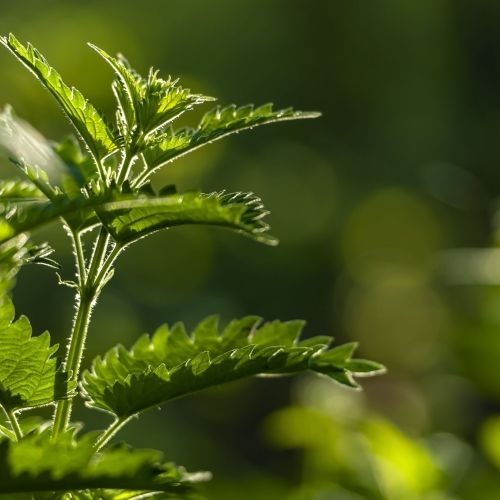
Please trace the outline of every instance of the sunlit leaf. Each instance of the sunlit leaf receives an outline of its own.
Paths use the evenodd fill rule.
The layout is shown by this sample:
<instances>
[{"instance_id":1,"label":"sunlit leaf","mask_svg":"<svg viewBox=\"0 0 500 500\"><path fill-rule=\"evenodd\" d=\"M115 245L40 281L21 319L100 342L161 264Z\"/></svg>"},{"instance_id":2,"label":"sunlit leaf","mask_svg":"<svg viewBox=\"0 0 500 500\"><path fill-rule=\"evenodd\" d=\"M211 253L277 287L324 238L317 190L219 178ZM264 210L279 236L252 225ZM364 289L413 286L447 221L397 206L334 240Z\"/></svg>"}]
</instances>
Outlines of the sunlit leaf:
<instances>
[{"instance_id":1,"label":"sunlit leaf","mask_svg":"<svg viewBox=\"0 0 500 500\"><path fill-rule=\"evenodd\" d=\"M264 209L261 199L251 193L218 193L204 194L193 192L182 194L174 194L166 196L153 196L125 197L114 202L106 203L102 210L98 210L99 216L116 241L126 243L139 239L158 230L188 224L197 224L217 226L232 229L249 236L261 242L273 245L277 243L276 239L268 235L269 226L263 219L269 213Z\"/></svg>"},{"instance_id":2,"label":"sunlit leaf","mask_svg":"<svg viewBox=\"0 0 500 500\"><path fill-rule=\"evenodd\" d=\"M83 230L89 223L98 222L93 216L94 211L117 242L129 243L161 229L190 224L210 225L228 228L250 236L258 241L270 244L276 244L276 240L267 234L269 226L263 219L268 213L264 208L260 199L251 193L220 193L202 194L194 192L162 196L139 194L122 194L112 191L105 191L105 193L88 197L81 195L73 200L63 196L53 201L24 204L0 205L0 243L7 241L21 234L38 228L62 217L74 228Z\"/></svg>"},{"instance_id":3,"label":"sunlit leaf","mask_svg":"<svg viewBox=\"0 0 500 500\"><path fill-rule=\"evenodd\" d=\"M0 42L8 48L28 69L32 71L42 84L56 99L96 160L100 160L109 153L116 149L112 134L100 113L81 93L78 89L66 85L59 74L49 64L42 54L29 43L25 46L18 41L12 33L7 37L1 37Z\"/></svg>"},{"instance_id":4,"label":"sunlit leaf","mask_svg":"<svg viewBox=\"0 0 500 500\"><path fill-rule=\"evenodd\" d=\"M14 179L7 180L0 180L0 204L16 202L27 202L45 200L46 198L40 190L31 182Z\"/></svg>"},{"instance_id":5,"label":"sunlit leaf","mask_svg":"<svg viewBox=\"0 0 500 500\"><path fill-rule=\"evenodd\" d=\"M200 147L232 134L261 125L284 121L319 117L319 113L296 111L291 108L274 111L271 103L258 107L251 105L239 107L233 105L223 108L217 107L205 114L197 128L184 128L177 130L171 129L150 139L144 152L144 156L148 169L140 178L138 183L142 183L161 167L177 158L186 154Z\"/></svg>"},{"instance_id":6,"label":"sunlit leaf","mask_svg":"<svg viewBox=\"0 0 500 500\"><path fill-rule=\"evenodd\" d=\"M89 406L109 412L121 419L202 389L250 376L263 374L274 375L292 374L309 370L324 374L343 385L357 387L354 377L382 372L383 366L373 363L371 372L365 371L359 373L348 370L352 349L346 351L342 346L329 350L322 337L321 343L313 345L306 340L303 344L299 339L304 323L300 321L266 323L259 327L259 317L248 317L233 321L224 330L219 331L217 317L210 317L198 325L191 335L187 334L183 325L179 323L172 328L162 326L150 337L146 335L140 338L129 351L120 345L94 361L91 370L84 373L82 387Z\"/></svg>"},{"instance_id":7,"label":"sunlit leaf","mask_svg":"<svg viewBox=\"0 0 500 500\"><path fill-rule=\"evenodd\" d=\"M38 336L33 337L31 327L27 318L23 316L14 322L14 308L10 300L4 298L0 305L0 406L9 411L15 411L49 404L60 399L70 397L75 387L69 383L67 374L58 370L57 361L54 355L58 348L57 344L51 347L48 331Z\"/></svg>"},{"instance_id":8,"label":"sunlit leaf","mask_svg":"<svg viewBox=\"0 0 500 500\"><path fill-rule=\"evenodd\" d=\"M150 70L147 79L141 76L129 66L128 62L121 56L114 58L101 49L92 44L89 45L112 67L118 78L113 87L119 108L119 117L129 133L136 133L136 139L144 138L147 134L161 129L185 112L190 110L196 105L212 100L212 98L198 94L194 94L189 90L178 85L178 81L170 78L164 80L158 76L158 71Z\"/></svg>"}]
</instances>

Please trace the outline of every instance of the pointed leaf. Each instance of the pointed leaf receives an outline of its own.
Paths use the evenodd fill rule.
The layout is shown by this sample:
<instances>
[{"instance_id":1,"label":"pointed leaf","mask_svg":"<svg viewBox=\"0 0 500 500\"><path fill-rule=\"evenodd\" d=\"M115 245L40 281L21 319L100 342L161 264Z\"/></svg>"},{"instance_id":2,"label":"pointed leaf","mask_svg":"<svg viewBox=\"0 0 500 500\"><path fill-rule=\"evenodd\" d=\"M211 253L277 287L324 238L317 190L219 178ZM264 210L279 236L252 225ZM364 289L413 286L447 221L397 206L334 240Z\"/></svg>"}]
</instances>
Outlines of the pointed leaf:
<instances>
[{"instance_id":1,"label":"pointed leaf","mask_svg":"<svg viewBox=\"0 0 500 500\"><path fill-rule=\"evenodd\" d=\"M12 33L7 37L1 37L0 42L5 46L39 79L42 84L56 99L81 137L94 158L98 161L116 149L111 131L98 111L76 88L67 86L63 81L60 75L49 64L42 54L29 43L25 46L18 41Z\"/></svg>"},{"instance_id":2,"label":"pointed leaf","mask_svg":"<svg viewBox=\"0 0 500 500\"><path fill-rule=\"evenodd\" d=\"M89 225L98 221L92 216L93 210L97 211L108 229L116 240L123 243L134 241L158 230L185 224L202 224L226 227L251 236L255 239L270 244L275 244L275 240L265 233L269 226L261 220L266 213L260 204L260 200L252 195L234 195L215 194L207 195L192 193L162 197L152 197L128 195L116 195L109 192L89 199L84 196L72 199L62 197L54 201L23 204L0 204L0 244L11 240L26 232L31 231L62 217L75 229L82 229Z\"/></svg>"},{"instance_id":3,"label":"pointed leaf","mask_svg":"<svg viewBox=\"0 0 500 500\"><path fill-rule=\"evenodd\" d=\"M345 363L345 368L354 373L357 374L380 372L384 370L384 366L379 363L370 360L360 359L350 359Z\"/></svg>"},{"instance_id":4,"label":"pointed leaf","mask_svg":"<svg viewBox=\"0 0 500 500\"><path fill-rule=\"evenodd\" d=\"M73 199L62 196L52 201L24 204L2 204L0 198L0 244L63 217L70 226L76 229L82 229L98 221L92 216L95 210L106 228L117 242L125 244L136 240L162 229L188 224L210 225L228 228L249 236L258 241L272 245L276 244L277 240L267 234L270 226L262 220L268 213L264 208L260 199L251 193L220 193L202 194L194 192L164 196L128 195L108 191L88 198L82 195Z\"/></svg>"},{"instance_id":5,"label":"pointed leaf","mask_svg":"<svg viewBox=\"0 0 500 500\"><path fill-rule=\"evenodd\" d=\"M260 125L290 120L320 117L320 113L296 111L290 108L274 111L270 103L256 108L252 105L237 107L233 105L223 108L217 107L205 114L197 128L184 128L177 130L171 130L151 138L144 152L144 156L148 170L138 178L137 184L142 184L156 171L164 165L189 152L227 136Z\"/></svg>"},{"instance_id":6,"label":"pointed leaf","mask_svg":"<svg viewBox=\"0 0 500 500\"><path fill-rule=\"evenodd\" d=\"M164 127L185 112L190 110L196 105L212 100L212 98L197 94L192 94L189 90L178 85L177 81L170 78L166 80L158 77L158 72L151 69L146 79L142 77L130 67L127 61L121 56L114 58L101 49L94 45L89 45L112 67L118 78L113 87L118 104L122 123L126 125L128 133L137 128L136 134L143 137Z\"/></svg>"},{"instance_id":7,"label":"pointed leaf","mask_svg":"<svg viewBox=\"0 0 500 500\"><path fill-rule=\"evenodd\" d=\"M94 360L91 370L84 373L82 387L88 406L109 412L122 420L147 409L205 388L254 375L284 375L310 370L324 374L344 385L356 387L352 372L345 366L349 363L352 345L345 349L339 346L337 353L329 356L328 346L330 338L323 344L317 343L312 346L302 346L298 341L304 323L300 321L266 323L258 328L258 317L249 317L233 321L221 332L214 317L210 317L199 325L189 336L181 323L172 328L161 326L152 337L142 336L129 351L121 346L114 348L105 355Z\"/></svg>"},{"instance_id":8,"label":"pointed leaf","mask_svg":"<svg viewBox=\"0 0 500 500\"><path fill-rule=\"evenodd\" d=\"M15 179L11 179L7 180L0 180L0 204L17 203L23 202L42 201L47 199L43 194L33 183L26 181Z\"/></svg>"},{"instance_id":9,"label":"pointed leaf","mask_svg":"<svg viewBox=\"0 0 500 500\"><path fill-rule=\"evenodd\" d=\"M139 239L158 230L186 224L198 224L225 227L250 236L260 242L272 245L278 243L275 239L267 234L270 226L262 220L267 214L260 199L251 193L220 193L202 194L193 192L182 194L175 194L167 196L139 196L134 199L125 197L115 202L107 203L98 213L104 224L117 242L127 243Z\"/></svg>"}]
</instances>

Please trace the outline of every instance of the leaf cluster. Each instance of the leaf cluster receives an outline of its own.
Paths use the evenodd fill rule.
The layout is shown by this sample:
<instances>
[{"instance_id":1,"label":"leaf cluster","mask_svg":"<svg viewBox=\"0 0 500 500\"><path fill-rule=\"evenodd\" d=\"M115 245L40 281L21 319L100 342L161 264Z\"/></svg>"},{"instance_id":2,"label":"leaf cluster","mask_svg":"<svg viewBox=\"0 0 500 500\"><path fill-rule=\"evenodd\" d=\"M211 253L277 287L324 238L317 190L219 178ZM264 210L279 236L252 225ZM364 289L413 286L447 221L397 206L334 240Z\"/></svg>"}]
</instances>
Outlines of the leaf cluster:
<instances>
[{"instance_id":1,"label":"leaf cluster","mask_svg":"<svg viewBox=\"0 0 500 500\"><path fill-rule=\"evenodd\" d=\"M216 316L205 319L189 335L182 323L158 328L153 334L140 337L129 350L119 345L94 360L89 370L79 373L92 310L104 285L112 278L116 259L128 246L158 231L184 225L206 225L230 229L265 244L274 245L278 242L270 233L262 200L254 193L220 191L208 193L193 191L178 193L173 185L154 190L150 178L160 169L185 154L234 133L269 123L316 117L318 113L296 111L290 108L275 111L272 105L218 106L208 111L196 126L175 128L175 120L196 107L215 100L181 86L176 79L160 77L158 71L151 70L146 77L139 75L122 55L114 57L91 45L115 73L112 88L117 103L113 120L106 118L77 88L69 86L36 48L21 43L11 33L0 42L29 70L57 101L77 134L54 144L19 120L10 107L0 114L0 142L9 150L19 178L0 180L0 377L0 494L10 498L118 499L161 498L192 498L194 483L208 479L206 473L192 475L164 460L161 453L151 450L133 450L125 445L110 445L115 435L134 415L205 388L256 375L275 376L290 375L308 371L318 373L348 387L358 388L355 378L382 372L384 367L370 361L352 358L356 343L331 348L332 338L324 336L300 339L304 323L300 321L262 323L260 318L251 315L231 322L221 330ZM13 285L16 272L26 263L39 263L58 269L49 244L33 242L31 233L41 226L58 221L64 226L74 248L75 281L59 280L75 289L76 313L64 361L56 357L57 349L47 332L33 337L29 321L23 316L16 320L12 302L6 295ZM70 418L73 398L82 396L88 407L111 414L114 420L106 430L79 435ZM28 410L49 405L56 406L53 419L43 423L24 414ZM91 252L83 244L94 237Z\"/></svg>"}]
</instances>

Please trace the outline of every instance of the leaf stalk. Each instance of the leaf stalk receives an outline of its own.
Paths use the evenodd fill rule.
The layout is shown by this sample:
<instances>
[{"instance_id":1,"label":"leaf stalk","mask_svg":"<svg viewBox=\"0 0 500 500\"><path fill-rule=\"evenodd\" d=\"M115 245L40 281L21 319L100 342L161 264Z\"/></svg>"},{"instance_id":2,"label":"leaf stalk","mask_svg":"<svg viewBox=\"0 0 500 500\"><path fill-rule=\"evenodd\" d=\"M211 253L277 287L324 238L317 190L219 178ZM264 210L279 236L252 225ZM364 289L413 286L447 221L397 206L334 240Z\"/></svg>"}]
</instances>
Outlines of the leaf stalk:
<instances>
[{"instance_id":1,"label":"leaf stalk","mask_svg":"<svg viewBox=\"0 0 500 500\"><path fill-rule=\"evenodd\" d=\"M126 418L118 418L100 435L95 444L96 452L100 451L126 424L130 421L132 417L128 417Z\"/></svg>"},{"instance_id":2,"label":"leaf stalk","mask_svg":"<svg viewBox=\"0 0 500 500\"><path fill-rule=\"evenodd\" d=\"M79 282L79 286L82 287L86 280L87 275L84 256L83 247L80 234L76 232L72 232L71 234L76 258L77 262L77 273Z\"/></svg>"},{"instance_id":3,"label":"leaf stalk","mask_svg":"<svg viewBox=\"0 0 500 500\"><path fill-rule=\"evenodd\" d=\"M6 413L9 421L15 434L16 438L19 442L23 437L23 433L16 416L13 410L5 410Z\"/></svg>"}]
</instances>

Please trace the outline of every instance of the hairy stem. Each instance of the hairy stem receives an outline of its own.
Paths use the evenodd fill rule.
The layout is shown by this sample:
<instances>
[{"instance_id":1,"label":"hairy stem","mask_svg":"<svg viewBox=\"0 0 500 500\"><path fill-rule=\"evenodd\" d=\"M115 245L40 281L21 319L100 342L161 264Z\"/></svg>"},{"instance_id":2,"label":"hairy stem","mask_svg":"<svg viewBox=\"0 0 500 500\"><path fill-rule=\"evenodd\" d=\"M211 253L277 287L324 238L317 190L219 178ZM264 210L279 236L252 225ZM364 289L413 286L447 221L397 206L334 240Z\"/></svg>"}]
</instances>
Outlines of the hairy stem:
<instances>
[{"instance_id":1,"label":"hairy stem","mask_svg":"<svg viewBox=\"0 0 500 500\"><path fill-rule=\"evenodd\" d=\"M96 278L95 282L98 284L102 283L111 269L115 261L119 255L124 249L125 247L117 244L109 254L102 265Z\"/></svg>"},{"instance_id":2,"label":"hairy stem","mask_svg":"<svg viewBox=\"0 0 500 500\"><path fill-rule=\"evenodd\" d=\"M78 382L79 374L88 328L93 307L105 283L105 279L113 264L123 247L115 246L108 257L107 255L110 244L110 235L102 226L95 244L87 272L85 268L85 262L81 240L78 234L73 234L73 242L75 249L79 279L79 293L77 297L77 309L69 344L67 356L64 366L65 370L70 374L70 380ZM59 401L55 409L52 436L54 438L67 429L70 419L73 403L71 399ZM118 171L118 184L122 183L126 179L134 161L135 153L126 151ZM101 172L102 165L98 162Z\"/></svg>"},{"instance_id":3,"label":"hairy stem","mask_svg":"<svg viewBox=\"0 0 500 500\"><path fill-rule=\"evenodd\" d=\"M23 434L15 413L11 410L5 410L6 413L13 430L18 441L22 439L23 438Z\"/></svg>"},{"instance_id":4,"label":"hairy stem","mask_svg":"<svg viewBox=\"0 0 500 500\"><path fill-rule=\"evenodd\" d=\"M133 164L135 158L135 154L131 151L127 151L124 155L121 164L118 169L117 183L120 185L126 180L129 174Z\"/></svg>"},{"instance_id":5,"label":"hairy stem","mask_svg":"<svg viewBox=\"0 0 500 500\"><path fill-rule=\"evenodd\" d=\"M93 287L96 283L95 279L99 272L105 258L110 238L108 233L102 226L100 232L96 242L89 267L88 278L87 276L86 287Z\"/></svg>"},{"instance_id":6,"label":"hairy stem","mask_svg":"<svg viewBox=\"0 0 500 500\"><path fill-rule=\"evenodd\" d=\"M130 421L132 417L126 417L128 418L117 419L100 435L95 444L96 451L101 450L121 429Z\"/></svg>"},{"instance_id":7,"label":"hairy stem","mask_svg":"<svg viewBox=\"0 0 500 500\"><path fill-rule=\"evenodd\" d=\"M77 309L69 344L67 356L64 364L64 368L70 375L70 380L74 382L78 380L85 342L86 338L92 310L99 293L99 284L96 280L103 265L109 242L109 234L102 228L97 239L91 259L88 273L84 278L81 274L81 262L78 263L80 287L77 299ZM70 419L72 407L72 400L68 399L58 402L54 416L54 423L52 436L55 438L67 428ZM79 239L75 241L75 248L81 247L81 242L77 243ZM77 248L77 262L79 259L78 255L79 251Z\"/></svg>"},{"instance_id":8,"label":"hairy stem","mask_svg":"<svg viewBox=\"0 0 500 500\"><path fill-rule=\"evenodd\" d=\"M79 233L72 232L71 234L74 250L77 262L77 271L79 282L80 289L86 281L86 276L87 276L85 264L85 260L81 238Z\"/></svg>"},{"instance_id":9,"label":"hairy stem","mask_svg":"<svg viewBox=\"0 0 500 500\"><path fill-rule=\"evenodd\" d=\"M85 340L90 320L91 312L95 298L82 294L79 299L79 303L75 318L67 356L65 364L65 369L70 375L70 381L76 381L78 377L82 354ZM54 418L53 437L57 437L60 433L65 431L69 422L72 406L72 399L67 399L58 402L56 409Z\"/></svg>"},{"instance_id":10,"label":"hairy stem","mask_svg":"<svg viewBox=\"0 0 500 500\"><path fill-rule=\"evenodd\" d=\"M104 166L102 160L91 153L91 155L94 161L94 163L97 167L98 173L99 173L99 177L103 180L107 178L106 177Z\"/></svg>"}]
</instances>

